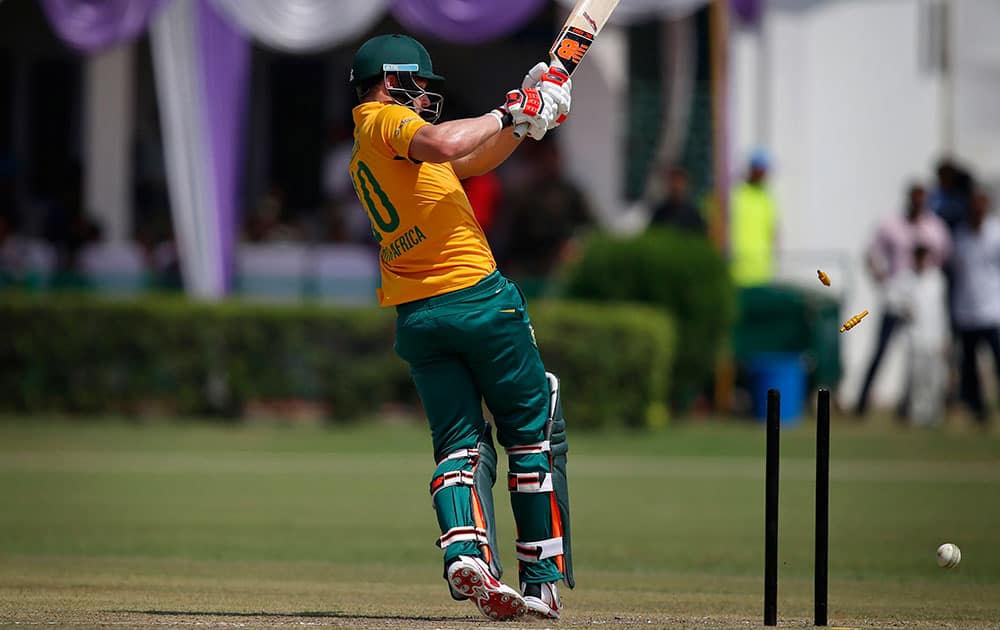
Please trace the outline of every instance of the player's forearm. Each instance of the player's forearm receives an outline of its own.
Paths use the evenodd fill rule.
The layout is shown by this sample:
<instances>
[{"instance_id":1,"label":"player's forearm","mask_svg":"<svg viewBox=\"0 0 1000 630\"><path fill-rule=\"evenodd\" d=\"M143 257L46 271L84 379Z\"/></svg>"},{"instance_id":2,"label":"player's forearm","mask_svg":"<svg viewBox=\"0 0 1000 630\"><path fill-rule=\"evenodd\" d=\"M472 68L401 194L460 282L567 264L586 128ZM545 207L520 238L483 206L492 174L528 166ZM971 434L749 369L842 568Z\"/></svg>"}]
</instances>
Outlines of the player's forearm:
<instances>
[{"instance_id":1,"label":"player's forearm","mask_svg":"<svg viewBox=\"0 0 1000 630\"><path fill-rule=\"evenodd\" d=\"M484 174L491 171L503 163L520 144L521 139L516 138L509 128L505 128L502 132L492 136L470 154L458 160L453 161L452 165L460 179Z\"/></svg>"},{"instance_id":2,"label":"player's forearm","mask_svg":"<svg viewBox=\"0 0 1000 630\"><path fill-rule=\"evenodd\" d=\"M497 117L488 114L478 117L446 122L436 125L423 127L414 137L410 146L410 157L417 161L437 163L453 162L467 156L501 131Z\"/></svg>"}]
</instances>

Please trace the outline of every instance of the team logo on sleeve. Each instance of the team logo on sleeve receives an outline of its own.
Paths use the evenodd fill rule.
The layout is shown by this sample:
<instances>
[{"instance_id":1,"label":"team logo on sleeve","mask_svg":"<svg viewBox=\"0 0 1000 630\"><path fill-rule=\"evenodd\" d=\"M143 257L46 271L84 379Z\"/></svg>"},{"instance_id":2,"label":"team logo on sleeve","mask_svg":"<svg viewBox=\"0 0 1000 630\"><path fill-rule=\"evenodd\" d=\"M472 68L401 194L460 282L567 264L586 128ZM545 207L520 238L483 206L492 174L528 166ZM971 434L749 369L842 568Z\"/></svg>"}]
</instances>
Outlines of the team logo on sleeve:
<instances>
[{"instance_id":1,"label":"team logo on sleeve","mask_svg":"<svg viewBox=\"0 0 1000 630\"><path fill-rule=\"evenodd\" d=\"M403 129L405 125L416 120L416 118L406 118L401 121L398 126L393 135L398 138L400 136Z\"/></svg>"}]
</instances>

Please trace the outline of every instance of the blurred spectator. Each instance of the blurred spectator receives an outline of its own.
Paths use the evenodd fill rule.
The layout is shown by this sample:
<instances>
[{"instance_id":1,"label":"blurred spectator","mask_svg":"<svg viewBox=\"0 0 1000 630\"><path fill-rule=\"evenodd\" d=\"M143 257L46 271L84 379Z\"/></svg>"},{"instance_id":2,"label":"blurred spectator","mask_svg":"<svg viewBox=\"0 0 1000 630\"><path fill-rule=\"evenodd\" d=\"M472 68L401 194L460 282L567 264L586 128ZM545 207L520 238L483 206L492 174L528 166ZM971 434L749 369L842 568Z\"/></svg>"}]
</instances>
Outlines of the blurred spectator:
<instances>
[{"instance_id":1,"label":"blurred spectator","mask_svg":"<svg viewBox=\"0 0 1000 630\"><path fill-rule=\"evenodd\" d=\"M158 243L153 250L151 260L155 284L158 288L179 290L183 288L182 274L175 240L171 234L168 238Z\"/></svg>"},{"instance_id":2,"label":"blurred spectator","mask_svg":"<svg viewBox=\"0 0 1000 630\"><path fill-rule=\"evenodd\" d=\"M161 289L181 289L182 285L179 259L173 237L172 226L168 225L162 235L160 231L150 226L142 226L136 229L135 242L141 249L146 269L151 273L153 287Z\"/></svg>"},{"instance_id":3,"label":"blurred spectator","mask_svg":"<svg viewBox=\"0 0 1000 630\"><path fill-rule=\"evenodd\" d=\"M494 226L494 221L502 199L502 187L499 177L494 170L484 174L466 178L462 183L477 220L488 237Z\"/></svg>"},{"instance_id":4,"label":"blurred spectator","mask_svg":"<svg viewBox=\"0 0 1000 630\"><path fill-rule=\"evenodd\" d=\"M942 420L947 379L947 355L949 348L949 324L944 273L932 260L931 249L921 243L913 249L913 269L902 269L886 291L886 301L895 304L894 311L900 313L906 324L907 358L909 398L906 413L911 423L917 426L932 426Z\"/></svg>"},{"instance_id":5,"label":"blurred spectator","mask_svg":"<svg viewBox=\"0 0 1000 630\"><path fill-rule=\"evenodd\" d=\"M731 268L734 281L738 286L755 286L769 283L773 279L774 251L776 247L778 220L775 200L767 188L767 178L770 162L766 153L758 149L750 158L746 180L733 193L731 201L730 234Z\"/></svg>"},{"instance_id":6,"label":"blurred spectator","mask_svg":"<svg viewBox=\"0 0 1000 630\"><path fill-rule=\"evenodd\" d=\"M651 226L669 227L701 236L707 236L706 223L700 212L692 200L690 194L690 182L688 174L684 169L678 166L672 166L664 172L665 177L666 197L654 208L651 219Z\"/></svg>"},{"instance_id":7,"label":"blurred spectator","mask_svg":"<svg viewBox=\"0 0 1000 630\"><path fill-rule=\"evenodd\" d=\"M5 286L18 281L25 271L24 266L27 260L27 242L17 234L17 223L11 211L0 208L0 286Z\"/></svg>"},{"instance_id":8,"label":"blurred spectator","mask_svg":"<svg viewBox=\"0 0 1000 630\"><path fill-rule=\"evenodd\" d=\"M79 252L87 244L100 241L102 237L101 227L90 219L83 209L82 194L82 170L79 162L67 160L63 165L54 167L50 175L54 180L55 195L45 202L45 213L44 236L56 249L58 271L64 272L77 270Z\"/></svg>"},{"instance_id":9,"label":"blurred spectator","mask_svg":"<svg viewBox=\"0 0 1000 630\"><path fill-rule=\"evenodd\" d=\"M929 208L946 223L950 230L954 230L967 215L974 187L973 177L969 173L950 158L943 158L936 167L937 185L929 197Z\"/></svg>"},{"instance_id":10,"label":"blurred spectator","mask_svg":"<svg viewBox=\"0 0 1000 630\"><path fill-rule=\"evenodd\" d=\"M329 131L327 149L324 157L322 182L326 212L323 240L337 242L372 243L371 226L367 213L361 204L355 191L349 166L353 150L353 136L349 127L334 126Z\"/></svg>"},{"instance_id":11,"label":"blurred spectator","mask_svg":"<svg viewBox=\"0 0 1000 630\"><path fill-rule=\"evenodd\" d=\"M285 203L285 197L283 189L278 184L273 184L270 188L260 199L247 221L245 237L247 241L254 243L277 241L293 241L298 239L298 233L295 227L284 221Z\"/></svg>"},{"instance_id":12,"label":"blurred spectator","mask_svg":"<svg viewBox=\"0 0 1000 630\"><path fill-rule=\"evenodd\" d=\"M938 162L936 169L937 184L929 196L929 208L946 223L953 237L957 227L968 216L974 185L973 177L962 167L951 158L945 157ZM949 320L953 333L953 344L961 337L957 333L957 326L954 309L955 301L954 296L955 282L953 265L945 265L947 294L946 301L948 306ZM952 361L961 354L956 346L950 354ZM960 372L959 366L951 365L950 373ZM949 392L949 402L954 402L954 392Z\"/></svg>"},{"instance_id":13,"label":"blurred spectator","mask_svg":"<svg viewBox=\"0 0 1000 630\"><path fill-rule=\"evenodd\" d=\"M963 400L968 404L978 421L985 423L988 416L981 389L976 358L977 348L985 342L992 352L997 377L1000 378L1000 220L990 212L990 200L985 193L979 192L974 194L967 219L956 228L955 237L953 308L957 330L961 345L961 391Z\"/></svg>"},{"instance_id":14,"label":"blurred spectator","mask_svg":"<svg viewBox=\"0 0 1000 630\"><path fill-rule=\"evenodd\" d=\"M939 268L947 259L951 251L951 241L946 224L926 208L926 193L921 185L913 185L908 190L903 215L890 217L880 224L867 254L866 261L870 273L884 299L889 288L902 272L914 270L913 253L916 244L921 243L928 248L928 264ZM870 391L886 348L894 333L902 322L904 314L893 300L884 300L877 341L854 412L860 417L866 413ZM909 384L900 404L899 411L904 412L908 405Z\"/></svg>"},{"instance_id":15,"label":"blurred spectator","mask_svg":"<svg viewBox=\"0 0 1000 630\"><path fill-rule=\"evenodd\" d=\"M507 211L502 218L501 251L504 255L502 264L510 277L524 279L540 279L548 277L563 263L574 256L574 239L579 230L590 223L590 213L585 199L579 188L564 175L559 151L555 141L546 136L542 141L528 143L521 148L522 157L526 159L526 177L519 187L511 193L509 203L504 203Z\"/></svg>"},{"instance_id":16,"label":"blurred spectator","mask_svg":"<svg viewBox=\"0 0 1000 630\"><path fill-rule=\"evenodd\" d=\"M0 287L8 286L31 287L43 286L48 280L55 267L55 257L53 249L43 241L31 238L22 231L20 221L12 211L0 208Z\"/></svg>"}]
</instances>

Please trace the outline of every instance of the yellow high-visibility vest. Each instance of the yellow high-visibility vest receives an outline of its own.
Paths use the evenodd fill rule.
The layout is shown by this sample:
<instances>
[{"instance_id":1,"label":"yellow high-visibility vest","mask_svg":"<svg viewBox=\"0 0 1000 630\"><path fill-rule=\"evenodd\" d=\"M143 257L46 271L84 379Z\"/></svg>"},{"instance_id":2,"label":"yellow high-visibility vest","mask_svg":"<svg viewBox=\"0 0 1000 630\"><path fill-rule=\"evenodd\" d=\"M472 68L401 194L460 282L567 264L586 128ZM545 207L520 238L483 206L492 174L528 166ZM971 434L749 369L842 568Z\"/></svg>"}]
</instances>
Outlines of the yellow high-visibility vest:
<instances>
[{"instance_id":1,"label":"yellow high-visibility vest","mask_svg":"<svg viewBox=\"0 0 1000 630\"><path fill-rule=\"evenodd\" d=\"M777 216L773 198L765 188L745 182L735 190L731 199L730 226L730 250L731 272L736 286L751 286L769 283L773 277L773 263Z\"/></svg>"}]
</instances>

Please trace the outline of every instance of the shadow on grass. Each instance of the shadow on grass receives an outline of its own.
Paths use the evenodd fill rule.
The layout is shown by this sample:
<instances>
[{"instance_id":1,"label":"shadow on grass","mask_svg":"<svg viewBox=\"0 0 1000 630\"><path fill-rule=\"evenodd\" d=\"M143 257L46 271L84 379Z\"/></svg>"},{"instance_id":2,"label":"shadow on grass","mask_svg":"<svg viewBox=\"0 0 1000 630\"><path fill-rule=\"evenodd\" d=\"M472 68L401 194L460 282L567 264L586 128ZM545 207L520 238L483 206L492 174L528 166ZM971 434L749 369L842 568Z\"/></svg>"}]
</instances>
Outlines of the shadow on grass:
<instances>
[{"instance_id":1,"label":"shadow on grass","mask_svg":"<svg viewBox=\"0 0 1000 630\"><path fill-rule=\"evenodd\" d=\"M224 611L188 611L166 610L109 610L110 613L125 613L161 616L226 617L257 618L277 617L288 618L336 618L396 621L456 622L465 619L465 617L444 617L422 616L388 615L357 614L337 611L266 612L268 611L246 612Z\"/></svg>"}]
</instances>

